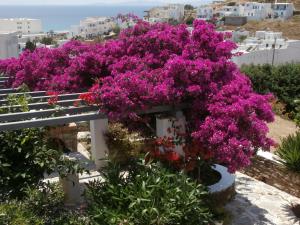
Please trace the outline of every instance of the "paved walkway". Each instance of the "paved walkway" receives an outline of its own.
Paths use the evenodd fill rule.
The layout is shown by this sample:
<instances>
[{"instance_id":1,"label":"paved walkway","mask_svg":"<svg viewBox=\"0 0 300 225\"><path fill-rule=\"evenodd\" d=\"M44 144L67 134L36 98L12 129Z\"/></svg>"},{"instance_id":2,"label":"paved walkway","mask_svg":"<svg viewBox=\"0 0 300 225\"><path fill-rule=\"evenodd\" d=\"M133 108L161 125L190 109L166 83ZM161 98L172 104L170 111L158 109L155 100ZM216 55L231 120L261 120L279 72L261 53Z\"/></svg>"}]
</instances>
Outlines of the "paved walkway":
<instances>
[{"instance_id":1,"label":"paved walkway","mask_svg":"<svg viewBox=\"0 0 300 225\"><path fill-rule=\"evenodd\" d=\"M235 197L231 202L227 204L226 208L231 212L233 216L232 225L300 225L300 220L296 218L292 212L288 207L293 203L300 203L300 199L290 195L273 187L262 182L240 173L237 173L236 182L236 189L237 193Z\"/></svg>"}]
</instances>

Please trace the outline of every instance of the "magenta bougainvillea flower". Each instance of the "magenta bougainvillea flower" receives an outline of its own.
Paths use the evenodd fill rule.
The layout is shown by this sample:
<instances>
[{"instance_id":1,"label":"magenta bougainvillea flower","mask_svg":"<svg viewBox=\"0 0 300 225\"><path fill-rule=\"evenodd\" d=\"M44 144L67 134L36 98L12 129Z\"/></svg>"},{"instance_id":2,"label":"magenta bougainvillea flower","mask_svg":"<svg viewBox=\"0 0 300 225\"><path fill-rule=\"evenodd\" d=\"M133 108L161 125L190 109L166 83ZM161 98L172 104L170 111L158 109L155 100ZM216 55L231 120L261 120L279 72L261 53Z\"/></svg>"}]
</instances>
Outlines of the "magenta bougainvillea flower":
<instances>
[{"instance_id":1,"label":"magenta bougainvillea flower","mask_svg":"<svg viewBox=\"0 0 300 225\"><path fill-rule=\"evenodd\" d=\"M255 93L248 78L240 72L236 65L230 61L235 44L224 40L224 35L215 31L214 26L203 21L194 20L194 31L189 32L184 24L175 26L163 23L151 24L140 21L133 27L122 31L118 39L109 41L103 44L94 45L84 44L77 41L72 41L56 49L39 48L32 52L26 51L17 59L0 60L0 71L11 77L8 84L16 87L23 83L27 84L32 90L78 91L92 87L89 95L84 97L99 104L102 110L115 119L136 118L135 111L159 105L174 105L185 103L188 108L184 111L189 127L190 136L200 149L205 149L206 154L214 157L217 161L227 165L231 172L250 164L250 158L259 147L267 151L274 142L267 137L268 129L266 123L273 121L273 115L269 101L272 96L265 96Z\"/></svg>"}]
</instances>

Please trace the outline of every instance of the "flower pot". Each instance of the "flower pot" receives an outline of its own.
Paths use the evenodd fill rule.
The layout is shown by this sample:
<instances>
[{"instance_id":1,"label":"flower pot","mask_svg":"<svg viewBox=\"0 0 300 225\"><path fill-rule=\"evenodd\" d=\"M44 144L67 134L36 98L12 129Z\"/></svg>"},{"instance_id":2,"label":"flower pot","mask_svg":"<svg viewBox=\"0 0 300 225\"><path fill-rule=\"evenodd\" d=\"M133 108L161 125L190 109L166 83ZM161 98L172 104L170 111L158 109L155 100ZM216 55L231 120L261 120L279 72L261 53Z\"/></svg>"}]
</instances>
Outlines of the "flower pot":
<instances>
[{"instance_id":1,"label":"flower pot","mask_svg":"<svg viewBox=\"0 0 300 225\"><path fill-rule=\"evenodd\" d=\"M232 199L235 194L235 175L228 172L227 168L223 166L216 164L211 168L214 170L218 172L221 176L220 180L216 183L209 186L208 187L210 193L214 202L218 205L225 205L228 201Z\"/></svg>"}]
</instances>

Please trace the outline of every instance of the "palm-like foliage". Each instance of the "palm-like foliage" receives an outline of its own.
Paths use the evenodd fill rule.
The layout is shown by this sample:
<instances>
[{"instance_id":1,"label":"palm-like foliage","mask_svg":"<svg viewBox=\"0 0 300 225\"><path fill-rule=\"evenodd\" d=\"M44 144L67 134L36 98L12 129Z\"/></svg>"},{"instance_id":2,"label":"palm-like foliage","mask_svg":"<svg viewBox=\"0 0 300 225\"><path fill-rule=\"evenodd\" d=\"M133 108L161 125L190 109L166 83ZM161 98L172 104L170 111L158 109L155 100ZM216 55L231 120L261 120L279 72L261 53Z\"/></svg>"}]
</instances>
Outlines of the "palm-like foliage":
<instances>
[{"instance_id":1,"label":"palm-like foliage","mask_svg":"<svg viewBox=\"0 0 300 225\"><path fill-rule=\"evenodd\" d=\"M296 172L300 172L300 133L299 131L294 135L290 135L282 140L282 143L276 152L277 155L281 158L281 162L289 169Z\"/></svg>"}]
</instances>

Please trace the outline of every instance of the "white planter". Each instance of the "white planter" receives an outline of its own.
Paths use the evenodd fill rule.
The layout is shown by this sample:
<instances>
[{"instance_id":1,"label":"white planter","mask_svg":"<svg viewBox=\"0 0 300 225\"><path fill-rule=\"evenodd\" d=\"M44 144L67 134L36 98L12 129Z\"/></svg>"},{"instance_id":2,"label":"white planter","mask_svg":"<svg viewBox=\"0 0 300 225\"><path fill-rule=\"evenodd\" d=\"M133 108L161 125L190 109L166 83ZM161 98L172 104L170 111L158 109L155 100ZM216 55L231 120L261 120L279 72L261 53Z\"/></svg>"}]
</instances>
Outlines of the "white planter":
<instances>
[{"instance_id":1,"label":"white planter","mask_svg":"<svg viewBox=\"0 0 300 225\"><path fill-rule=\"evenodd\" d=\"M235 183L235 175L228 172L227 168L223 166L216 164L213 167L213 169L221 174L221 179L216 183L212 185L208 186L209 192L213 194L215 193L219 193L228 190L228 189L233 187Z\"/></svg>"}]
</instances>

